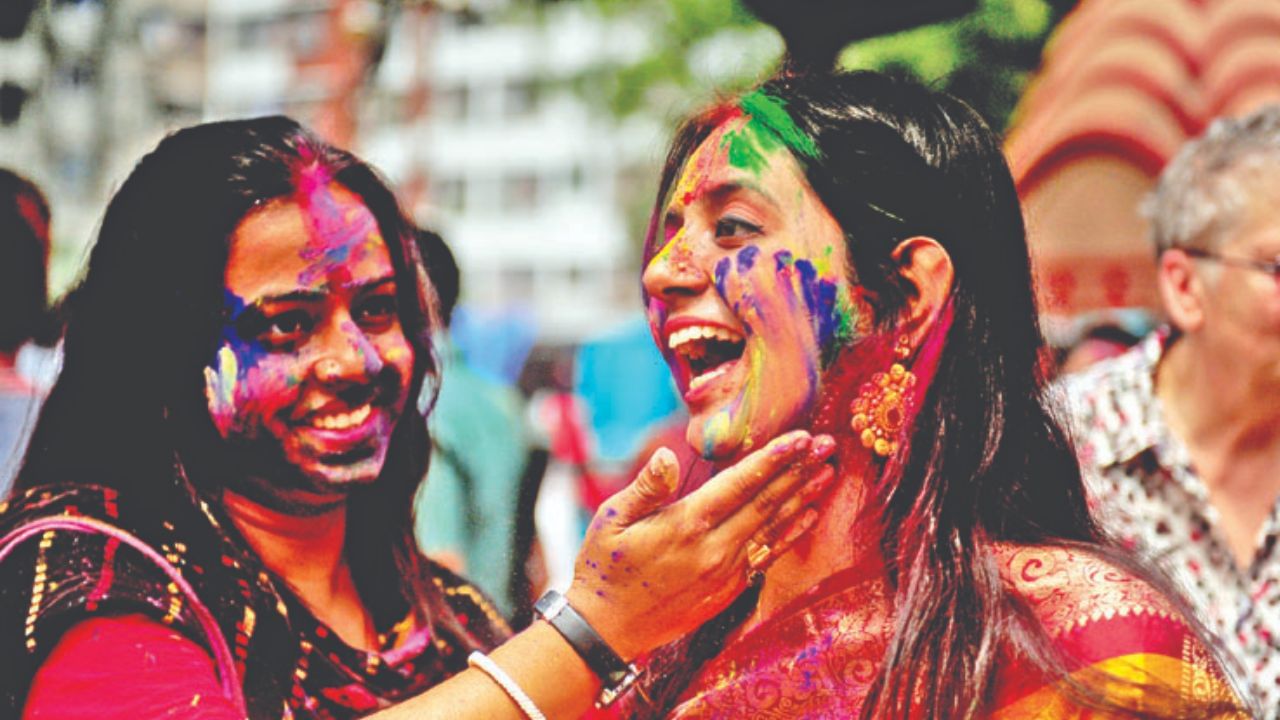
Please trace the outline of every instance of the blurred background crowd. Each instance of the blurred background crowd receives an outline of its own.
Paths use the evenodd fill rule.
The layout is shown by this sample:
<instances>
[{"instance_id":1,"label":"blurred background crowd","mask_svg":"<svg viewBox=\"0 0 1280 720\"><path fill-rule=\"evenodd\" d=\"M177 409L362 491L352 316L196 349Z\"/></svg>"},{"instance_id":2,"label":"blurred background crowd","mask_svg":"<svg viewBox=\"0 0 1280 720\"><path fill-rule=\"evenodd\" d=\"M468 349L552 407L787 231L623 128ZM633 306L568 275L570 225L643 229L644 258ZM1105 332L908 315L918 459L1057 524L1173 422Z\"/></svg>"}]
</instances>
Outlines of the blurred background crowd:
<instances>
[{"instance_id":1,"label":"blurred background crowd","mask_svg":"<svg viewBox=\"0 0 1280 720\"><path fill-rule=\"evenodd\" d=\"M1053 368L1070 373L1129 348L1161 321L1155 256L1139 206L1168 160L1217 116L1244 114L1280 97L1280 4L1267 0L903 0L894 3L766 0L4 0L0 5L0 162L41 188L6 221L5 234L24 227L46 254L53 311L8 342L0 389L24 404L0 405L0 424L18 428L35 415L31 401L56 375L56 299L76 278L106 199L141 154L169 130L198 121L285 112L376 164L425 232L422 247L450 316L449 337L440 339L446 368L436 414L432 479L419 503L420 538L428 550L466 572L519 618L540 587L566 584L583 523L657 442L680 442L680 404L644 321L637 282L644 229L670 123L717 92L745 87L787 62L887 70L916 77L964 98L1007 135L1006 147L1023 198ZM15 261L4 261L15 278L37 272ZM0 467L5 482L18 459L10 454Z\"/></svg>"}]
</instances>

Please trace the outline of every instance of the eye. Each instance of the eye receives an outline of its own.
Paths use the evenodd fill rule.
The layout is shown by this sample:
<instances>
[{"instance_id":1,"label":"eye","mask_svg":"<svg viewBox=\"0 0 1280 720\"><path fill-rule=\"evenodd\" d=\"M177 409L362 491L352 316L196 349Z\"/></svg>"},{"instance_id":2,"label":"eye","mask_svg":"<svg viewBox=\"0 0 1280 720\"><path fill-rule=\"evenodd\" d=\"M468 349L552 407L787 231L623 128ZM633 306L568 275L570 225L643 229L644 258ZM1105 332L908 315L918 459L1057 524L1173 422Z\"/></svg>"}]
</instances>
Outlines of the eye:
<instances>
[{"instance_id":1,"label":"eye","mask_svg":"<svg viewBox=\"0 0 1280 720\"><path fill-rule=\"evenodd\" d=\"M354 319L359 326L369 332L383 332L388 330L398 322L398 305L395 295L389 292L370 296L361 300L354 309Z\"/></svg>"},{"instance_id":2,"label":"eye","mask_svg":"<svg viewBox=\"0 0 1280 720\"><path fill-rule=\"evenodd\" d=\"M264 317L265 328L258 338L275 347L291 346L300 341L314 326L314 320L308 313L302 310L291 310L272 316Z\"/></svg>"},{"instance_id":3,"label":"eye","mask_svg":"<svg viewBox=\"0 0 1280 720\"><path fill-rule=\"evenodd\" d=\"M715 232L717 240L745 240L757 236L762 232L762 228L755 224L733 216L726 216L716 221Z\"/></svg>"}]
</instances>

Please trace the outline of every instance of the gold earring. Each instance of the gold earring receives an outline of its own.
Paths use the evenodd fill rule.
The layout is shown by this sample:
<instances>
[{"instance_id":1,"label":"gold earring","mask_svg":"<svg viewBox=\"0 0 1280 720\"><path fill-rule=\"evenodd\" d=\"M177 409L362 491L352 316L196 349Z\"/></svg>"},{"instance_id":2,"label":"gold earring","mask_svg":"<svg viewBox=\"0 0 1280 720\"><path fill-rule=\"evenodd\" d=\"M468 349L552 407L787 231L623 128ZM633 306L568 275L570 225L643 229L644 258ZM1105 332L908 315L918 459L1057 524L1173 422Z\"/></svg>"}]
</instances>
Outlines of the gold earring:
<instances>
[{"instance_id":1,"label":"gold earring","mask_svg":"<svg viewBox=\"0 0 1280 720\"><path fill-rule=\"evenodd\" d=\"M894 351L895 361L887 372L877 372L861 388L851 405L852 418L851 425L853 430L858 433L863 446L871 450L880 457L889 457L897 452L904 423L915 403L913 390L918 381L916 375L906 368L903 363L911 354L910 339L904 335L899 337Z\"/></svg>"}]
</instances>

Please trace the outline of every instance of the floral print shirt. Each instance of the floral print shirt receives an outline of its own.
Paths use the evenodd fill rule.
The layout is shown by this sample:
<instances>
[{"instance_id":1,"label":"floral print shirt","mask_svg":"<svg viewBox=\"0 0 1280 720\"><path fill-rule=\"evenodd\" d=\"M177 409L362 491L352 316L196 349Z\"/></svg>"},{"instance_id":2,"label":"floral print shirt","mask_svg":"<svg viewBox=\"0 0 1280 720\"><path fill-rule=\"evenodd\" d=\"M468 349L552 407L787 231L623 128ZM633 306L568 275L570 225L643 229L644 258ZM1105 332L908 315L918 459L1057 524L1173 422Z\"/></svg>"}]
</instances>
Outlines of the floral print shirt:
<instances>
[{"instance_id":1,"label":"floral print shirt","mask_svg":"<svg viewBox=\"0 0 1280 720\"><path fill-rule=\"evenodd\" d=\"M1125 355L1099 363L1083 373L1065 378L1058 387L1063 392L1095 514L1113 535L1171 574L1240 667L1234 669L1257 699L1267 720L1280 720L1280 548L1280 503L1273 507L1257 541L1254 558L1249 567L1239 567L1228 547L1220 516L1182 441L1167 427L1154 386L1156 368L1169 342L1167 329L1152 334Z\"/></svg>"}]
</instances>

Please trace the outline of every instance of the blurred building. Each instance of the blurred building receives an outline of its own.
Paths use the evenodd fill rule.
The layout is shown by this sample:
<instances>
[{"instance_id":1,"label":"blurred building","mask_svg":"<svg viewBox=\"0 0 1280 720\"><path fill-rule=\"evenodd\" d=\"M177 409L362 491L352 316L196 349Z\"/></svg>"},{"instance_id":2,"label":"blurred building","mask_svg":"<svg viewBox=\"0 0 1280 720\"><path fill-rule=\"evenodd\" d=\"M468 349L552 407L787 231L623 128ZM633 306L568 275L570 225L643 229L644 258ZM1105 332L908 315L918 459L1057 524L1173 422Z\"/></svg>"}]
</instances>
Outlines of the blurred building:
<instances>
[{"instance_id":1,"label":"blurred building","mask_svg":"<svg viewBox=\"0 0 1280 720\"><path fill-rule=\"evenodd\" d=\"M491 313L517 307L536 321L540 341L573 342L639 309L637 274L642 209L653 189L663 126L642 120L617 121L574 89L597 68L636 57L646 49L646 27L630 18L601 18L588 3L550 3L541 11L503 0L464 3L351 0L32 0L32 18L18 38L0 41L0 111L12 84L27 93L20 116L6 121L0 113L0 160L47 186L55 208L54 287L64 287L76 271L106 200L137 159L168 130L198 121L281 112L296 116L326 137L367 157L385 171L418 221L441 229L457 252L465 277L464 303Z\"/></svg>"},{"instance_id":2,"label":"blurred building","mask_svg":"<svg viewBox=\"0 0 1280 720\"><path fill-rule=\"evenodd\" d=\"M658 123L641 120L617 121L575 91L575 84L605 63L630 60L646 49L645 26L622 19L605 19L592 13L590 3L563 3L525 14L462 12L407 13L393 28L373 86L379 98L368 105L359 147L399 183L417 219L439 228L454 248L463 270L466 302L489 310L522 307L533 315L543 342L575 341L640 309L637 273L641 224L634 209L653 192L662 130Z\"/></svg>"}]
</instances>

